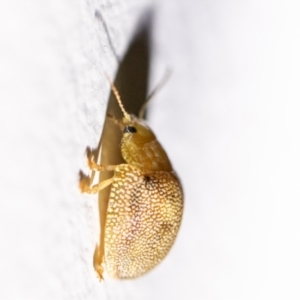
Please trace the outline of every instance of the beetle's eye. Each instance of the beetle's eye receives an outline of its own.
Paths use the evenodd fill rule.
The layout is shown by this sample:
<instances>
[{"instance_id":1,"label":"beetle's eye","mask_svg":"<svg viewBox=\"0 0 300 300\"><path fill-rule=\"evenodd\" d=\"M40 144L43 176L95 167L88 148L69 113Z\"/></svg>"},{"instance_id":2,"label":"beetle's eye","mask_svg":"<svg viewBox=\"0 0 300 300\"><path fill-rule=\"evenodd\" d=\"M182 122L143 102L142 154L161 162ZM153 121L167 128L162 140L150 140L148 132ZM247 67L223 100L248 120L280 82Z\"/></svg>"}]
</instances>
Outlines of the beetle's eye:
<instances>
[{"instance_id":1,"label":"beetle's eye","mask_svg":"<svg viewBox=\"0 0 300 300\"><path fill-rule=\"evenodd\" d=\"M137 131L135 127L131 126L126 126L123 131L123 133L136 133Z\"/></svg>"}]
</instances>

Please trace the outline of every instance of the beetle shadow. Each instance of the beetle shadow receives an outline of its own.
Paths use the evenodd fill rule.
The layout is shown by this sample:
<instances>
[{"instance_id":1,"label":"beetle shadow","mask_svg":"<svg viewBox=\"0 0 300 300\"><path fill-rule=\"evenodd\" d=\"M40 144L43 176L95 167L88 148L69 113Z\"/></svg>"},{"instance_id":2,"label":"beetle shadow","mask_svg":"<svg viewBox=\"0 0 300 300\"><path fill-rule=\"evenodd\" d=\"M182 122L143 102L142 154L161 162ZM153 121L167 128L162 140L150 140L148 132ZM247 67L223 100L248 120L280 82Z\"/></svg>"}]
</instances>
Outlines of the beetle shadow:
<instances>
[{"instance_id":1,"label":"beetle shadow","mask_svg":"<svg viewBox=\"0 0 300 300\"><path fill-rule=\"evenodd\" d=\"M149 75L150 57L150 38L152 26L152 11L146 12L141 18L138 29L135 34L130 44L126 53L121 61L118 56L111 40L106 22L100 12L96 10L95 16L102 25L107 35L109 44L112 52L119 63L119 66L114 83L121 97L123 105L128 113L138 115L142 106L146 101ZM116 165L124 163L120 149L120 145L122 134L120 127L116 125L112 118L106 117L101 136L98 145L97 149L91 149L87 146L87 153L91 153L94 160L103 165ZM100 243L100 247L104 247L104 230L108 200L109 200L110 186L99 192L99 209L101 230ZM121 120L123 115L113 93L111 92L109 98L107 107L106 116L113 116L116 120ZM81 170L79 176L81 181L93 181L96 172L92 172L91 177L86 176ZM113 172L101 172L100 177L100 182L112 177Z\"/></svg>"},{"instance_id":2,"label":"beetle shadow","mask_svg":"<svg viewBox=\"0 0 300 300\"><path fill-rule=\"evenodd\" d=\"M109 46L115 58L119 64L119 67L115 78L114 83L121 97L123 105L128 113L133 114L137 116L141 108L147 99L150 58L150 38L152 26L152 10L147 11L142 16L137 29L122 60L119 57L111 39L106 21L100 11L96 10L95 17L104 29L108 39ZM113 164L118 164L124 162L121 156L119 148L122 134L119 127L114 123L112 119L122 120L123 115L113 93L111 91L107 105L106 118L103 127L102 133L97 148L94 149L86 148L87 152L90 152L96 160L99 155L100 148L102 152L101 164ZM145 116L148 114L146 110ZM108 156L108 161L105 160Z\"/></svg>"}]
</instances>

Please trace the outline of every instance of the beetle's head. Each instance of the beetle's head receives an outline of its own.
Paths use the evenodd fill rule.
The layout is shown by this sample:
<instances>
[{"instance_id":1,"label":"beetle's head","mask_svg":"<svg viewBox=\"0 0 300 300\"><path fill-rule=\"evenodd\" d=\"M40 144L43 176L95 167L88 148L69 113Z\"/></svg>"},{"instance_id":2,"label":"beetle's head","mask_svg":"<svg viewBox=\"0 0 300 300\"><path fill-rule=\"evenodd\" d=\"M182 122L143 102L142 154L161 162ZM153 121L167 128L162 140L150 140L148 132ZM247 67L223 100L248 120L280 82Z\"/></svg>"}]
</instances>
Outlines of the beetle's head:
<instances>
[{"instance_id":1,"label":"beetle's head","mask_svg":"<svg viewBox=\"0 0 300 300\"><path fill-rule=\"evenodd\" d=\"M123 131L123 138L122 142L127 142L142 146L143 144L148 143L156 139L155 135L143 119L139 119L133 115L130 115L130 120L123 118L123 122L124 126Z\"/></svg>"},{"instance_id":2,"label":"beetle's head","mask_svg":"<svg viewBox=\"0 0 300 300\"><path fill-rule=\"evenodd\" d=\"M148 126L144 120L138 118L133 115L130 115L130 118L123 118L123 136L121 144L121 149L122 155L125 161L130 164L146 169L153 170L163 170L168 171L172 170L170 162L164 150L160 144L157 140L156 137L152 131Z\"/></svg>"}]
</instances>

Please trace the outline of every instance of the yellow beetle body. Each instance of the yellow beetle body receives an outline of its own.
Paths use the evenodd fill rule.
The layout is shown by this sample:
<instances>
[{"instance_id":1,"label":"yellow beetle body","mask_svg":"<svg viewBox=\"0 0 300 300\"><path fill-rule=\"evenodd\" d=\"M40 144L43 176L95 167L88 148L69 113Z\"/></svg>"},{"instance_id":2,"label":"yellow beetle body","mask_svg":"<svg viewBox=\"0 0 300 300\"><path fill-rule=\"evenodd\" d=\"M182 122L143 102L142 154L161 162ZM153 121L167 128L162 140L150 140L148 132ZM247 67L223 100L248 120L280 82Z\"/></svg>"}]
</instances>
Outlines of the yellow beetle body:
<instances>
[{"instance_id":1,"label":"yellow beetle body","mask_svg":"<svg viewBox=\"0 0 300 300\"><path fill-rule=\"evenodd\" d=\"M101 171L114 170L113 177L91 187L83 180L79 183L82 192L95 193L111 184L111 187L105 219L104 238L100 239L100 246L96 247L94 258L94 267L100 279L103 279L103 263L108 274L114 278L132 278L137 277L151 270L167 255L176 238L181 222L183 210L183 193L180 182L174 171L166 153L151 130L143 120L127 114L122 105L114 86L112 86L114 92L124 114L124 118L119 124L123 131L123 137L121 143L121 153L126 163L115 166L106 166L98 165L89 158L89 165L91 169Z\"/></svg>"}]
</instances>

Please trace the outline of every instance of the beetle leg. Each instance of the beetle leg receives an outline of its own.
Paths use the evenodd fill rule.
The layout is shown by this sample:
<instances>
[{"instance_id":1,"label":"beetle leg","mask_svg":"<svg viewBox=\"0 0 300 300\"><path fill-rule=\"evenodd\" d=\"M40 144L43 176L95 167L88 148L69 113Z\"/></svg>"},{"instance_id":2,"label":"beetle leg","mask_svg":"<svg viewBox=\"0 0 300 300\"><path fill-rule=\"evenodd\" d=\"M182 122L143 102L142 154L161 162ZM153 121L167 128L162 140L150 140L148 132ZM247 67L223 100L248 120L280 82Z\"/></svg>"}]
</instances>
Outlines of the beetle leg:
<instances>
[{"instance_id":1,"label":"beetle leg","mask_svg":"<svg viewBox=\"0 0 300 300\"><path fill-rule=\"evenodd\" d=\"M96 163L92 160L89 160L88 158L88 165L91 170L100 171L112 171L118 166L116 165L100 165Z\"/></svg>"},{"instance_id":2,"label":"beetle leg","mask_svg":"<svg viewBox=\"0 0 300 300\"><path fill-rule=\"evenodd\" d=\"M123 130L124 126L124 125L121 120L119 120L113 116L109 114L108 113L107 118L113 121L113 123L119 127L121 131Z\"/></svg>"},{"instance_id":3,"label":"beetle leg","mask_svg":"<svg viewBox=\"0 0 300 300\"><path fill-rule=\"evenodd\" d=\"M104 270L102 266L103 254L103 249L97 245L96 246L93 258L93 264L94 268L97 273L98 277L99 277L100 281L104 280L103 276L103 272Z\"/></svg>"},{"instance_id":4,"label":"beetle leg","mask_svg":"<svg viewBox=\"0 0 300 300\"><path fill-rule=\"evenodd\" d=\"M113 176L112 178L105 180L99 183L92 186L90 186L89 178L84 178L80 179L79 186L80 189L82 193L94 194L98 192L108 186L113 182Z\"/></svg>"},{"instance_id":5,"label":"beetle leg","mask_svg":"<svg viewBox=\"0 0 300 300\"><path fill-rule=\"evenodd\" d=\"M116 165L100 165L96 163L93 159L93 153L91 149L89 148L88 147L86 151L87 155L87 162L90 169L96 171L113 171L116 167Z\"/></svg>"}]
</instances>

